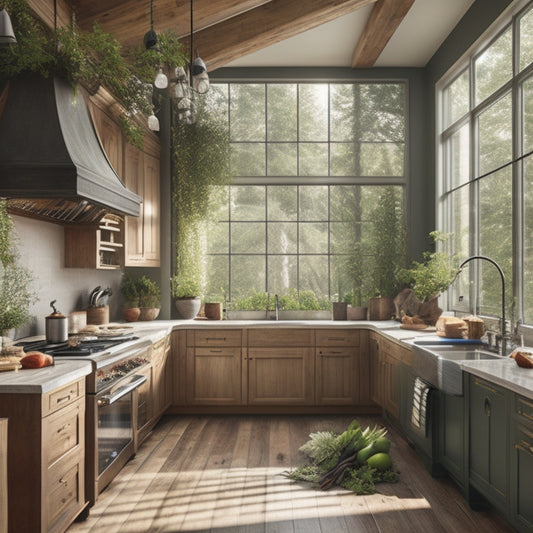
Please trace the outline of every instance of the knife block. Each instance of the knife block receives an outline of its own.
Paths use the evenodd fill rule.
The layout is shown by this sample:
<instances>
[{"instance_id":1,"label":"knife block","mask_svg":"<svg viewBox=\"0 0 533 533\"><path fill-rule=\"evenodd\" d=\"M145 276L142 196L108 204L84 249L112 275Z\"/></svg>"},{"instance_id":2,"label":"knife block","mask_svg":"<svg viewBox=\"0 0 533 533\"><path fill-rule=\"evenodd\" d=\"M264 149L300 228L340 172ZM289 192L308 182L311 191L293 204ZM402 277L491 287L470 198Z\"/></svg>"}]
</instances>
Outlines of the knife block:
<instances>
[{"instance_id":1,"label":"knife block","mask_svg":"<svg viewBox=\"0 0 533 533\"><path fill-rule=\"evenodd\" d=\"M109 323L109 305L99 307L87 307L87 324L98 325L105 324Z\"/></svg>"}]
</instances>

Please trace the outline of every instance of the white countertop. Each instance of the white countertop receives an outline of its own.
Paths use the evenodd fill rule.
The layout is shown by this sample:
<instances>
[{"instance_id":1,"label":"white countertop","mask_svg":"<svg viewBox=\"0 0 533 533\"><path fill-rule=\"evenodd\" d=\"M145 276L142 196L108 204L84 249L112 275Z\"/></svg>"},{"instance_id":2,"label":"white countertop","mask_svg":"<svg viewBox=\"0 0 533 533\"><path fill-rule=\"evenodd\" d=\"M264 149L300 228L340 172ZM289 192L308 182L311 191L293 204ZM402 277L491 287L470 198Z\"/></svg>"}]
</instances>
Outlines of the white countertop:
<instances>
[{"instance_id":1,"label":"white countertop","mask_svg":"<svg viewBox=\"0 0 533 533\"><path fill-rule=\"evenodd\" d=\"M262 320L224 320L220 321L202 320L154 320L156 321L127 323L135 329L135 334L144 340L149 340L154 343L176 329L217 328L296 328L300 327L317 328L343 328L368 329L378 331L391 339L410 344L417 340L442 340L433 333L416 330L401 329L397 321L344 321L322 320L288 320L284 321ZM87 361L57 360L54 366L34 370L22 369L16 372L0 372L0 393L22 393L47 392L91 373L91 364ZM475 360L461 363L463 370L497 384L533 400L533 370L519 368L511 358L502 360Z\"/></svg>"},{"instance_id":2,"label":"white countertop","mask_svg":"<svg viewBox=\"0 0 533 533\"><path fill-rule=\"evenodd\" d=\"M56 360L54 365L37 369L20 369L16 371L12 371L0 372L0 393L40 394L48 392L80 379L91 373L92 369L92 364L88 361Z\"/></svg>"},{"instance_id":3,"label":"white countertop","mask_svg":"<svg viewBox=\"0 0 533 533\"><path fill-rule=\"evenodd\" d=\"M497 360L493 359L489 360L466 361L460 364L463 370L493 383L501 386L530 399L533 399L533 369L522 368L517 365L513 359L508 358Z\"/></svg>"}]
</instances>

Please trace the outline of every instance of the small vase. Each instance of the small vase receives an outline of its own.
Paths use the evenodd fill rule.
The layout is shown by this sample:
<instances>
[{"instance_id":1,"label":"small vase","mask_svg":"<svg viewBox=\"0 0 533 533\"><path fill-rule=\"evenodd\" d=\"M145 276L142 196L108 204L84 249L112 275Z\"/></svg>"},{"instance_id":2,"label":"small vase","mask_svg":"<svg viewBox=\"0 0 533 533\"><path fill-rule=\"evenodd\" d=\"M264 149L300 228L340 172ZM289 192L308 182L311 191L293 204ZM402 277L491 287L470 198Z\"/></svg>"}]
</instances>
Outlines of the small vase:
<instances>
[{"instance_id":1,"label":"small vase","mask_svg":"<svg viewBox=\"0 0 533 533\"><path fill-rule=\"evenodd\" d=\"M188 320L195 318L200 310L201 306L201 299L198 297L193 297L189 298L177 298L174 300L176 309L179 315L179 318Z\"/></svg>"},{"instance_id":2,"label":"small vase","mask_svg":"<svg viewBox=\"0 0 533 533\"><path fill-rule=\"evenodd\" d=\"M158 316L160 312L160 308L145 307L141 307L140 310L139 320L142 321L148 321L155 320Z\"/></svg>"},{"instance_id":3,"label":"small vase","mask_svg":"<svg viewBox=\"0 0 533 533\"><path fill-rule=\"evenodd\" d=\"M347 320L347 310L348 304L345 302L333 302L332 306L333 310L333 320Z\"/></svg>"},{"instance_id":4,"label":"small vase","mask_svg":"<svg viewBox=\"0 0 533 533\"><path fill-rule=\"evenodd\" d=\"M124 319L128 322L134 322L138 320L141 312L140 308L136 307L131 307L133 308L125 308L123 311L123 315Z\"/></svg>"},{"instance_id":5,"label":"small vase","mask_svg":"<svg viewBox=\"0 0 533 533\"><path fill-rule=\"evenodd\" d=\"M204 310L206 318L212 320L222 320L222 303L212 302L206 302L204 305Z\"/></svg>"},{"instance_id":6,"label":"small vase","mask_svg":"<svg viewBox=\"0 0 533 533\"><path fill-rule=\"evenodd\" d=\"M368 306L368 319L376 321L391 320L394 314L394 307L393 300L390 298L375 297L369 299Z\"/></svg>"}]
</instances>

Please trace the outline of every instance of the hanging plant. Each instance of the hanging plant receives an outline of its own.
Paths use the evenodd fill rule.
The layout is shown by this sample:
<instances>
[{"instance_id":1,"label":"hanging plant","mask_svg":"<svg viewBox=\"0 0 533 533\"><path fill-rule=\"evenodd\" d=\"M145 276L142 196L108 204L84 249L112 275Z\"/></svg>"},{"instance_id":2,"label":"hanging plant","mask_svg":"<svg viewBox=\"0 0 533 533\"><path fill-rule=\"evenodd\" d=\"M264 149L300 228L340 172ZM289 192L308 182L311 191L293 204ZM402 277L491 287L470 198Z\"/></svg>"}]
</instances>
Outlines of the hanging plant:
<instances>
[{"instance_id":1,"label":"hanging plant","mask_svg":"<svg viewBox=\"0 0 533 533\"><path fill-rule=\"evenodd\" d=\"M121 104L125 110L121 122L123 134L137 146L143 131L132 118L138 113L150 114L152 108L152 83L156 67L161 64L171 68L184 65L186 60L177 36L170 32L159 35L159 50L144 50L142 46L135 50L124 51L119 41L113 35L104 32L96 22L90 32L80 31L73 25L52 30L34 16L25 0L5 0L5 6L9 13L18 42L16 46L0 48L0 88L10 79L23 75L38 74L45 77L58 76L65 78L75 89L80 83L93 94L100 84L105 86Z\"/></svg>"},{"instance_id":2,"label":"hanging plant","mask_svg":"<svg viewBox=\"0 0 533 533\"><path fill-rule=\"evenodd\" d=\"M4 336L10 329L17 328L27 323L32 319L29 311L31 304L37 301L36 292L32 286L33 280L32 272L19 264L19 259L13 234L13 226L12 221L7 211L7 199L0 199L0 336Z\"/></svg>"},{"instance_id":3,"label":"hanging plant","mask_svg":"<svg viewBox=\"0 0 533 533\"><path fill-rule=\"evenodd\" d=\"M212 115L206 112L200 112L196 124L185 124L176 119L172 133L173 143L173 189L172 196L174 229L175 263L174 268L175 278L172 283L193 282L202 285L202 223L208 219L213 196L218 187L229 184L230 180L229 159L229 141L227 129ZM175 115L177 118L177 110L173 109Z\"/></svg>"}]
</instances>

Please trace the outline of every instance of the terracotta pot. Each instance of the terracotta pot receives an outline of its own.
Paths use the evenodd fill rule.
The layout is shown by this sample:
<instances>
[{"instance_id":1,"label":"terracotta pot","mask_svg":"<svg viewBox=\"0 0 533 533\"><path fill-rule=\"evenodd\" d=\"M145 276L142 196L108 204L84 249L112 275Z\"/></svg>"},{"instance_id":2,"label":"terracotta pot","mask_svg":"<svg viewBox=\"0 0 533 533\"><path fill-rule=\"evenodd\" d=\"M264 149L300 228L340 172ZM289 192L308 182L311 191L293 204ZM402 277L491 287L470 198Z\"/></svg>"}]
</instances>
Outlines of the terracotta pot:
<instances>
[{"instance_id":1,"label":"terracotta pot","mask_svg":"<svg viewBox=\"0 0 533 533\"><path fill-rule=\"evenodd\" d=\"M129 322L133 322L138 320L141 312L140 308L136 307L132 307L134 308L125 308L123 311L123 316L125 320Z\"/></svg>"},{"instance_id":2,"label":"terracotta pot","mask_svg":"<svg viewBox=\"0 0 533 533\"><path fill-rule=\"evenodd\" d=\"M204 305L204 312L207 319L214 320L222 320L222 303L214 302L206 302Z\"/></svg>"},{"instance_id":3,"label":"terracotta pot","mask_svg":"<svg viewBox=\"0 0 533 533\"><path fill-rule=\"evenodd\" d=\"M394 314L394 306L393 299L389 298L384 298L377 297L373 298L370 298L368 304L368 319L372 321L373 320L379 321L382 320L390 320Z\"/></svg>"},{"instance_id":4,"label":"terracotta pot","mask_svg":"<svg viewBox=\"0 0 533 533\"><path fill-rule=\"evenodd\" d=\"M197 315L201 307L201 299L198 297L194 298L176 298L174 301L176 309L181 319L194 319Z\"/></svg>"},{"instance_id":5,"label":"terracotta pot","mask_svg":"<svg viewBox=\"0 0 533 533\"><path fill-rule=\"evenodd\" d=\"M155 320L158 316L160 312L160 308L141 307L140 309L140 313L139 320L142 321L148 321Z\"/></svg>"}]
</instances>

